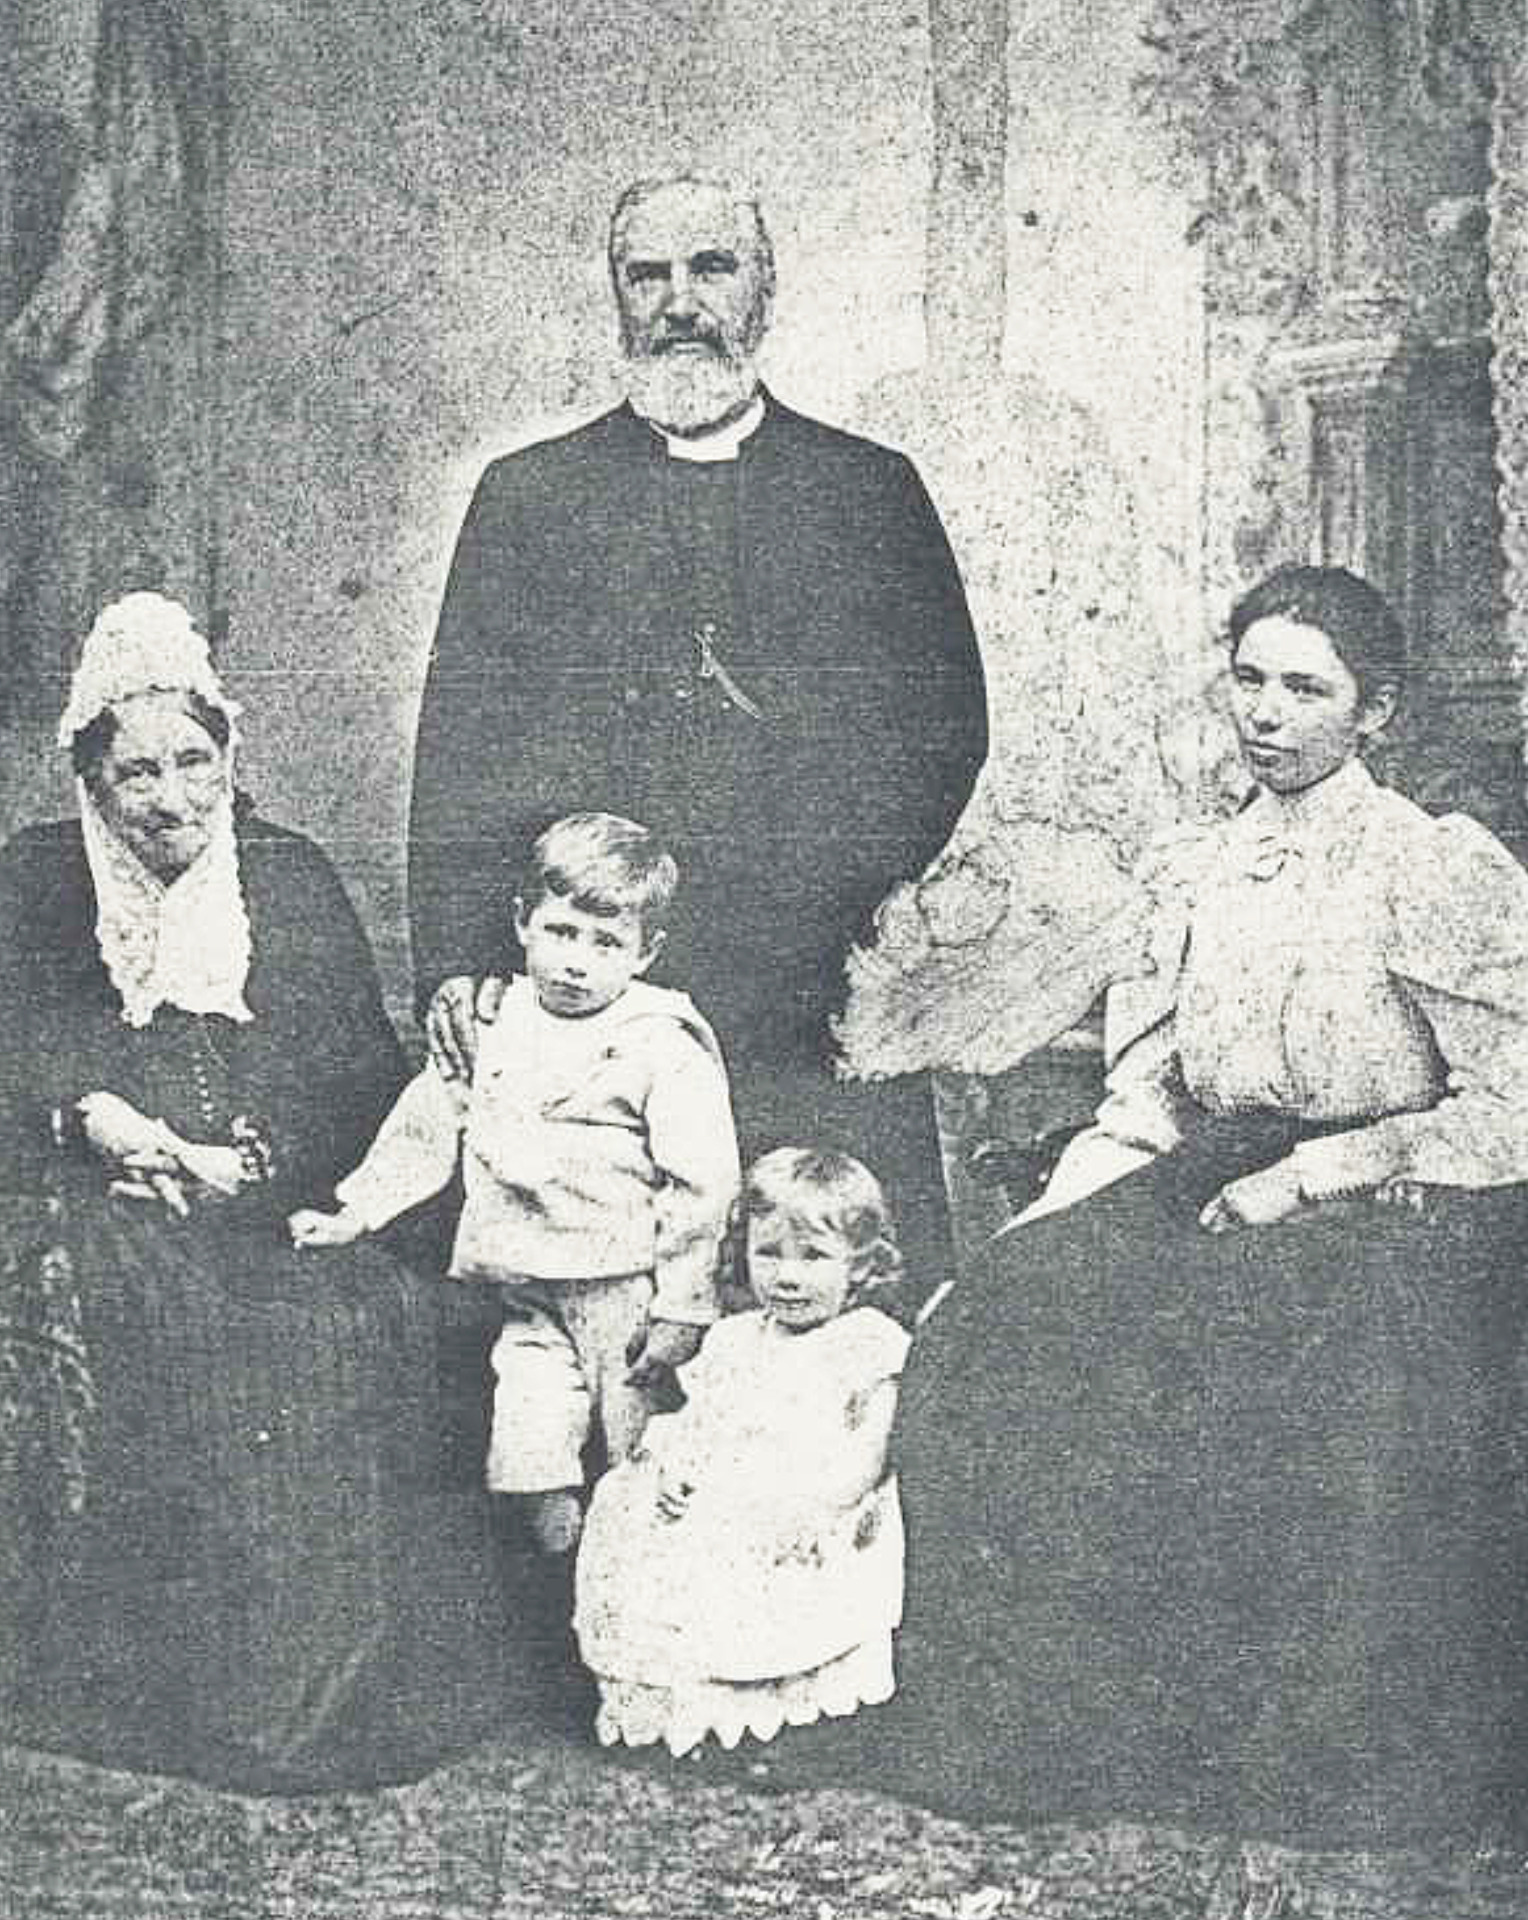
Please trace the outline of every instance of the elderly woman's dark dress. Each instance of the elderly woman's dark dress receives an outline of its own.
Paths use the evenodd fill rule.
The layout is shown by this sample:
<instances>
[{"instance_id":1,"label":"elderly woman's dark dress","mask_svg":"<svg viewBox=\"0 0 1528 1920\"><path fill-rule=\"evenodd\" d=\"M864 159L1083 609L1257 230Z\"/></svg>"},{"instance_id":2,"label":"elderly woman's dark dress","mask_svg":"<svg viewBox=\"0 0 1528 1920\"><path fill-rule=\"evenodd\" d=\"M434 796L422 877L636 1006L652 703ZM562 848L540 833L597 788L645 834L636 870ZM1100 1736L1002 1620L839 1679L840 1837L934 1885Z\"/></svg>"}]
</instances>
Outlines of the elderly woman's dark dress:
<instances>
[{"instance_id":1,"label":"elderly woman's dark dress","mask_svg":"<svg viewBox=\"0 0 1528 1920\"><path fill-rule=\"evenodd\" d=\"M462 1306L452 1341L452 1289L411 1280L380 1247L297 1255L283 1219L354 1163L405 1076L365 939L331 866L312 844L239 806L235 819L238 868L251 933L246 1022L160 1004L145 1025L130 1025L100 957L93 886L77 821L29 829L0 851L0 1150L5 1168L3 1422L11 1737L257 1789L351 1784L409 1775L470 1738L500 1704L505 1635L488 1562L474 1432L485 1332ZM155 1202L110 1194L108 1170L81 1142L56 1144L49 1115L103 1087L193 1139L228 1140L250 1119L272 1144L271 1177L229 1198L199 1197L184 1220Z\"/></svg>"},{"instance_id":2,"label":"elderly woman's dark dress","mask_svg":"<svg viewBox=\"0 0 1528 1920\"><path fill-rule=\"evenodd\" d=\"M1518 1810L1524 1775L1528 1469L1519 1363L1528 1290L1528 878L1495 840L1468 820L1430 818L1351 762L1305 793L1269 793L1170 861L1155 882L1148 966L1111 996L1110 1097L1058 1176L1087 1197L1001 1235L986 1269L957 1286L914 1342L895 1445L909 1520L909 1613L902 1648L901 1784L935 1802L1008 1815L1176 1817L1321 1842L1474 1834ZM1228 1181L1294 1155L1304 1202L1282 1222L1208 1233L1198 1216ZM1375 1191L1399 1176L1414 1204L1381 1204Z\"/></svg>"}]
</instances>

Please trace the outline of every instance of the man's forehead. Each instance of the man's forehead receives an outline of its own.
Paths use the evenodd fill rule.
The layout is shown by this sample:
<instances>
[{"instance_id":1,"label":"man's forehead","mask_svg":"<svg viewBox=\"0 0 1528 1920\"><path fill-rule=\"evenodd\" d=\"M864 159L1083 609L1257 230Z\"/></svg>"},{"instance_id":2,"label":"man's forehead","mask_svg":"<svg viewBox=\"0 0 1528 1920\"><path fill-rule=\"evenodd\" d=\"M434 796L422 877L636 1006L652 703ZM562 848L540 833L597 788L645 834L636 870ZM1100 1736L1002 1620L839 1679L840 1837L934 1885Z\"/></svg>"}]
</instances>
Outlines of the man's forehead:
<instances>
[{"instance_id":1,"label":"man's forehead","mask_svg":"<svg viewBox=\"0 0 1528 1920\"><path fill-rule=\"evenodd\" d=\"M756 250L756 228L749 205L718 187L702 183L682 182L659 188L632 208L626 217L620 248L622 256L638 255L661 259L683 259L705 250L723 249L744 256Z\"/></svg>"}]
</instances>

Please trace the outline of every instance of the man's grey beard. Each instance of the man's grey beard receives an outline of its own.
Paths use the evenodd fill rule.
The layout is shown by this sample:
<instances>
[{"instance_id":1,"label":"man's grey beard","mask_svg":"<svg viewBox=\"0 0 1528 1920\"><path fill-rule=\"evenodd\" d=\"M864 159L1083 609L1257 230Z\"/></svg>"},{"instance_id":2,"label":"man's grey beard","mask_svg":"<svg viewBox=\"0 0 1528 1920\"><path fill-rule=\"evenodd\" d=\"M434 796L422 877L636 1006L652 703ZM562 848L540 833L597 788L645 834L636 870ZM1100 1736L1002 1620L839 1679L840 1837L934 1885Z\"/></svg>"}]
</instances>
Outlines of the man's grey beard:
<instances>
[{"instance_id":1,"label":"man's grey beard","mask_svg":"<svg viewBox=\"0 0 1528 1920\"><path fill-rule=\"evenodd\" d=\"M654 425L682 437L699 433L738 415L755 393L758 378L751 359L724 359L720 355L666 354L629 355L625 361L628 394L634 411Z\"/></svg>"}]
</instances>

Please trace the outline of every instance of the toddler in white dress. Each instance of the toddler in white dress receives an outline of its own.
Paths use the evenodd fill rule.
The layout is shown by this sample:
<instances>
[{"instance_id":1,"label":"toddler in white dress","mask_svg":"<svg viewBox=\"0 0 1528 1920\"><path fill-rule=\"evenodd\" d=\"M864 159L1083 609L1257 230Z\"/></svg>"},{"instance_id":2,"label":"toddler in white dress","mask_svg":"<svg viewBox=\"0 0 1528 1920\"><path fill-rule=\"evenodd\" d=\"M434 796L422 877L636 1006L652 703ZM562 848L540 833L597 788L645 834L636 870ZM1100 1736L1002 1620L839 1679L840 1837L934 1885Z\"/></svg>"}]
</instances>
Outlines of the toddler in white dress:
<instances>
[{"instance_id":1,"label":"toddler in white dress","mask_svg":"<svg viewBox=\"0 0 1528 1920\"><path fill-rule=\"evenodd\" d=\"M604 1744L665 1742L677 1756L714 1733L725 1746L889 1699L893 1691L892 1638L902 1605L903 1533L895 1483L886 1470L887 1447L908 1336L869 1301L870 1289L901 1265L884 1195L868 1169L847 1155L786 1147L764 1155L748 1175L740 1205L743 1258L756 1307L717 1322L679 1376L687 1399L680 1411L649 1420L640 1450L601 1479L591 1504L578 1560L575 1629L600 1691L599 1735Z\"/></svg>"}]
</instances>

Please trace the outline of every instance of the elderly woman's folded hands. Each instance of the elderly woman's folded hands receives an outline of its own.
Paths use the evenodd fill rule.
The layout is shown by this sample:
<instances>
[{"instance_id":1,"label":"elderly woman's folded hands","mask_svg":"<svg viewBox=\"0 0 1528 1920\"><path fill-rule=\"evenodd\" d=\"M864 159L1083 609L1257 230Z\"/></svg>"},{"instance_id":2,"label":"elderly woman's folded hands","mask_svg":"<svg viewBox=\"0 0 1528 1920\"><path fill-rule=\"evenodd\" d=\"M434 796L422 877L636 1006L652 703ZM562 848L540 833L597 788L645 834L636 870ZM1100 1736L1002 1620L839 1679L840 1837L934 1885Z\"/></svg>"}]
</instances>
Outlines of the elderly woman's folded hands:
<instances>
[{"instance_id":1,"label":"elderly woman's folded hands","mask_svg":"<svg viewBox=\"0 0 1528 1920\"><path fill-rule=\"evenodd\" d=\"M100 1089L81 1098L78 1107L83 1136L94 1152L116 1172L110 1191L126 1197L158 1200L183 1218L188 1212L187 1182L226 1196L238 1192L250 1179L245 1162L235 1146L188 1141L162 1121L146 1115L122 1097Z\"/></svg>"}]
</instances>

